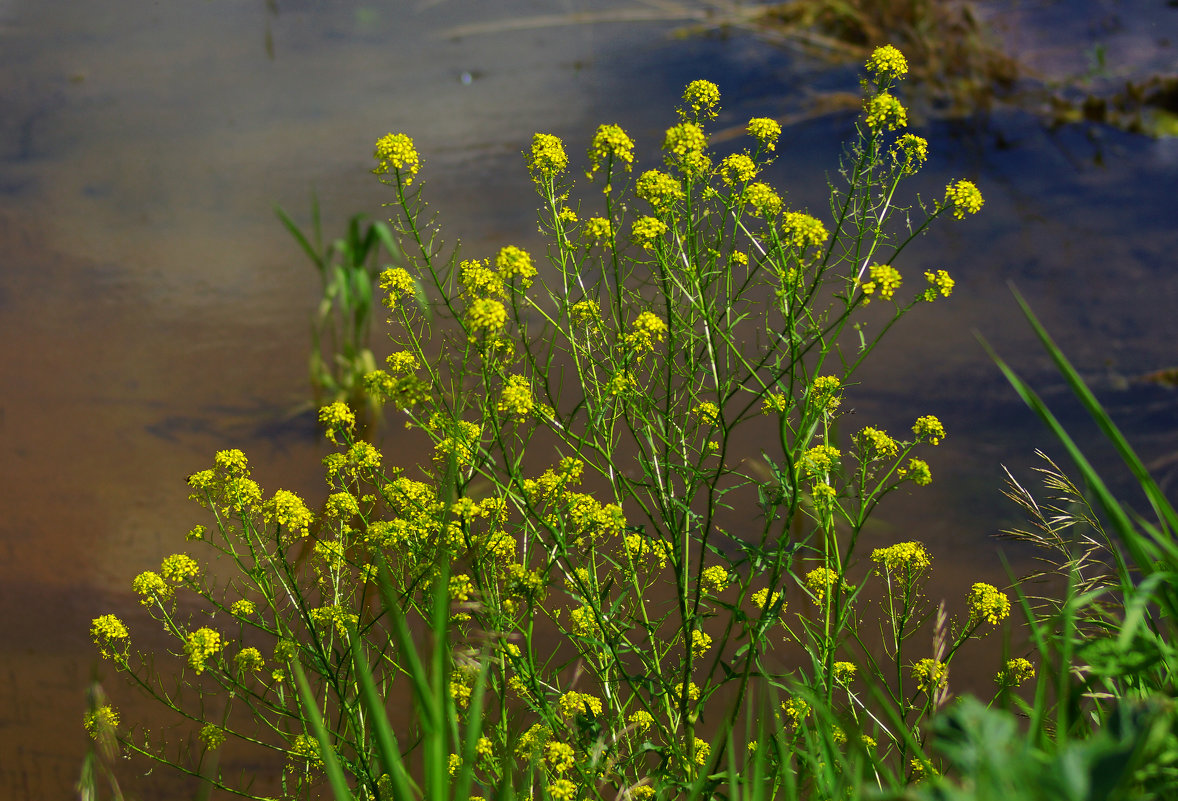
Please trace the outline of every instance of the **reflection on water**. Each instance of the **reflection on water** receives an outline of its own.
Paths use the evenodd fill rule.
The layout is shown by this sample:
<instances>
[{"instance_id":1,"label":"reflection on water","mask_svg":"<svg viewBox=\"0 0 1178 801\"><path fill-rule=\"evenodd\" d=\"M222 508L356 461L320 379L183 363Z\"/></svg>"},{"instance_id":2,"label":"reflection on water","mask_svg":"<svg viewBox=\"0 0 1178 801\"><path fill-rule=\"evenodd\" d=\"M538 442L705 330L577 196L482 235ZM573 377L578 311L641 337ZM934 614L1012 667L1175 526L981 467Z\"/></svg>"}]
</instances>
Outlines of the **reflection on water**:
<instances>
[{"instance_id":1,"label":"reflection on water","mask_svg":"<svg viewBox=\"0 0 1178 801\"><path fill-rule=\"evenodd\" d=\"M150 632L128 593L129 579L179 548L198 511L187 503L184 479L224 446L246 449L263 486L319 494L321 447L305 426L307 324L317 280L273 217L272 205L302 210L313 186L322 200L329 233L355 211L377 212L384 191L367 173L373 140L400 129L418 140L432 207L468 253L482 256L508 241L534 248L534 196L519 155L536 129L556 133L577 153L599 121L621 122L652 163L674 99L688 79L708 77L726 93L722 128L754 116L789 114L809 87L855 92L853 71L818 69L744 36L672 42L666 24L569 26L454 39L431 34L461 24L569 9L573 3L444 1L395 15L389 6L357 2L209 4L17 3L0 13L0 240L6 245L0 309L5 391L0 409L5 516L0 524L0 676L0 797L64 797L76 776L85 740L79 722L93 658L86 636L90 617L111 610ZM1050 384L1051 373L1018 320L1004 283L1014 279L1152 460L1178 452L1172 390L1125 380L1172 364L1178 230L1172 225L1173 143L1076 128L1045 133L1032 119L1011 113L980 133L938 124L921 131L934 145L930 169L915 182L923 198L939 197L950 177L975 178L988 198L982 215L943 227L906 253L909 271L947 267L958 281L953 300L928 307L896 331L847 398L860 422L903 430L919 413L939 414L951 435L930 460L938 481L924 493L892 499L872 537L925 539L942 565L934 591L957 597L980 571L1002 581L990 536L1012 513L999 498L1000 462L1027 466L1032 447L1052 444L1001 383L974 340L975 328L1024 371ZM843 112L788 129L774 177L793 205L819 212L852 114ZM1044 39L1026 27L1027 50Z\"/></svg>"}]
</instances>

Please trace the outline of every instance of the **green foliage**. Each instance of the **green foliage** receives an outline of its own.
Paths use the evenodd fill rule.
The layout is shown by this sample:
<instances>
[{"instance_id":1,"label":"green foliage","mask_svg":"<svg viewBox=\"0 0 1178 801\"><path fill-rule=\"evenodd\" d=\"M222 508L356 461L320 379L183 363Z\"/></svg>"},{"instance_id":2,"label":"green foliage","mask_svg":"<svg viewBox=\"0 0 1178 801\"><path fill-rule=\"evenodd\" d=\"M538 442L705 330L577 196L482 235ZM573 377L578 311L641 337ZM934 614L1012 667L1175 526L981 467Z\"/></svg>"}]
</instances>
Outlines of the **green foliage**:
<instances>
[{"instance_id":1,"label":"green foliage","mask_svg":"<svg viewBox=\"0 0 1178 801\"><path fill-rule=\"evenodd\" d=\"M387 225L377 220L365 226L365 215L355 215L348 222L345 236L325 244L323 240L318 199L312 195L310 234L305 234L282 208L274 209L280 220L319 273L322 295L312 320L309 371L316 403L321 405L335 400L346 401L357 407L365 406L362 377L376 368L370 345L372 320L375 303L375 280L381 269L379 262L381 246L395 261L401 258L400 249Z\"/></svg>"}]
</instances>

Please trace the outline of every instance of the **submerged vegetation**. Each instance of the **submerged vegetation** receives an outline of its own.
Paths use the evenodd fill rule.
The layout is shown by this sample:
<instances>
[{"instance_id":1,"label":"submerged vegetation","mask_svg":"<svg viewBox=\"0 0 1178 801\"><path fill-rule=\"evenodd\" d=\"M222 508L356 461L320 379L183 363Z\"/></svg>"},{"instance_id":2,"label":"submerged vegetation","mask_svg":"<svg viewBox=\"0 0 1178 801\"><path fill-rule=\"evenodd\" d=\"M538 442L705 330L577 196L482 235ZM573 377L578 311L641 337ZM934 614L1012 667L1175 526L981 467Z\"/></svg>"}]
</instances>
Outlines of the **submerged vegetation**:
<instances>
[{"instance_id":1,"label":"submerged vegetation","mask_svg":"<svg viewBox=\"0 0 1178 801\"><path fill-rule=\"evenodd\" d=\"M846 415L860 368L892 326L953 294L949 270L910 271L902 257L929 225L956 225L984 207L980 189L962 178L926 204L906 199L906 181L934 157L893 92L909 63L894 46L869 54L862 110L825 210L794 209L762 178L782 131L774 119L750 119L744 149L724 154L711 150L707 128L720 109L718 86L691 82L661 145L662 167L635 174L636 145L620 125L601 125L587 146L590 189L574 187L564 141L537 133L525 154L549 247L543 260L511 244L482 259L442 252L436 222L423 216L423 161L409 136L391 133L376 142L376 175L391 191L392 226L406 261L378 276L394 351L382 368L364 371L363 386L433 447L428 464L399 464L359 434L356 410L340 399L323 404L318 417L335 449L324 461L328 491L319 515L293 491L262 491L243 452L228 448L187 481L207 517L187 533L188 548L135 578L131 587L172 644L159 651L112 613L94 618L91 633L101 655L187 726L146 732L97 695L85 725L105 751L87 764L91 794L113 749L187 770L209 790L256 798L420 799L808 799L1161 798L1178 785L1178 717L1172 699L1177 514L1125 451L1158 520L1136 518L1098 490L1096 512L1065 521L1016 488L1065 579L1066 596L1046 604L978 580L940 603L927 595L933 560L917 535L882 541L867 526L886 495L919 491L934 479L936 447L948 434L932 410L918 409L900 433ZM997 672L984 700L956 695L952 667L970 647L991 653ZM281 764L279 778L228 775L218 755L246 748ZM1005 650L1015 609L1029 622L1030 641L1016 653ZM1112 523L1078 552L1064 525ZM762 447L755 467L732 456L750 438ZM1009 370L1014 386L1047 417L1034 394ZM1102 487L1088 464L1076 458L1088 486ZM1054 470L1051 485L1085 497ZM321 252L286 222L316 263ZM1079 567L1107 561L1099 578Z\"/></svg>"}]
</instances>

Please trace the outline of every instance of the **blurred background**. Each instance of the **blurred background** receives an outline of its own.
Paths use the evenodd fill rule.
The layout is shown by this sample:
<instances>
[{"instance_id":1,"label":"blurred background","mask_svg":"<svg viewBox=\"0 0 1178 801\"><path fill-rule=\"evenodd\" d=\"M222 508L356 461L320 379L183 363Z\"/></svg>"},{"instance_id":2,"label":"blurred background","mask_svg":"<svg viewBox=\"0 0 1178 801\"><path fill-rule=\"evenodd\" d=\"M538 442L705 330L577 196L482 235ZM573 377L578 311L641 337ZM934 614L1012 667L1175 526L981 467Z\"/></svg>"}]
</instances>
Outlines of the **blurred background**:
<instances>
[{"instance_id":1,"label":"blurred background","mask_svg":"<svg viewBox=\"0 0 1178 801\"><path fill-rule=\"evenodd\" d=\"M937 560L933 591L958 596L976 579L1007 585L1000 547L1018 570L1028 555L993 538L1019 519L1001 493L1003 463L1029 482L1035 447L1061 452L1015 397L974 338L977 331L1037 385L1115 477L1115 465L1063 389L1018 312L1006 285L1016 283L1149 463L1169 483L1178 460L1173 367L1178 364L1177 60L1178 10L1164 0L1013 0L941 5L945 27L917 36L896 20L824 16L819 2L766 4L655 0L192 0L181 4L145 0L0 0L0 800L63 798L72 794L87 742L81 723L88 683L99 677L129 722L149 714L93 651L88 622L105 611L121 615L137 635L154 627L130 593L131 578L177 550L202 511L187 501L186 476L209 465L216 449L242 448L265 491L288 487L319 503L324 452L312 418L307 370L308 323L320 295L317 275L273 213L276 204L307 225L312 191L320 198L325 236L335 237L358 211L380 219L389 194L369 173L373 141L387 132L407 132L418 144L429 206L466 257L492 256L505 243L542 253L533 216L538 203L520 155L536 130L560 135L576 161L599 122L618 122L637 142L641 170L651 166L684 84L701 77L720 85L723 110L714 130L734 132L751 116L774 116L786 124L770 179L793 207L823 216L844 139L853 132L860 67L870 47L891 41L905 51L917 74L902 97L913 109L912 129L930 140L930 164L908 187L931 201L956 177L976 181L987 202L977 217L943 224L904 253L903 272L947 268L958 283L951 299L920 309L889 337L846 397L861 422L904 431L918 414L938 414L950 436L929 458L936 482L918 494L894 496L880 511L879 543L923 539ZM139 782L147 798L186 792L160 769ZM382 434L389 462L415 462L395 424ZM715 137L720 154L744 148L739 135Z\"/></svg>"}]
</instances>

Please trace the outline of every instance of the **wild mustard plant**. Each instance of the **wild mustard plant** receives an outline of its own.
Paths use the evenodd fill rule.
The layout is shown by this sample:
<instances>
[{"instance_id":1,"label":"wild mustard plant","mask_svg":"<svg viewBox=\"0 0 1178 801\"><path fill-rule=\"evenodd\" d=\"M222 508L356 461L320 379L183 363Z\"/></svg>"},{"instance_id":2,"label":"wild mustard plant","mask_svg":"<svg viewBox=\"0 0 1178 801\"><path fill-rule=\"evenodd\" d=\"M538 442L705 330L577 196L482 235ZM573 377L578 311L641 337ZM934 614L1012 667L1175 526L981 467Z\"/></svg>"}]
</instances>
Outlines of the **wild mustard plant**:
<instances>
[{"instance_id":1,"label":"wild mustard plant","mask_svg":"<svg viewBox=\"0 0 1178 801\"><path fill-rule=\"evenodd\" d=\"M434 458L415 468L392 466L356 434L355 413L341 401L323 407L319 419L338 451L325 459L329 495L319 517L293 492L262 493L240 451L224 451L188 482L215 524L192 537L240 569L228 582L213 582L195 557L179 553L134 581L135 591L178 643L186 679L223 698L225 713L214 721L173 701L131 646L135 639L116 618L96 618L93 633L101 653L199 727L200 750L215 750L232 737L285 755L287 793L306 793L320 766L340 762L358 792L386 799L391 768L380 761L349 659L362 652L381 691L395 694L415 655L390 645L388 617L374 600L378 577L388 580L396 608L424 620L448 645L446 706L480 727L466 748L455 734L443 767L489 791L526 774L524 793L561 800L714 791L721 762L746 753L731 742L749 698L778 696L773 747L749 752L779 786L820 793L816 759L788 749L814 742L815 726L839 719L840 746L906 766L919 737L916 725L943 687L960 643L1006 618L1010 604L996 588L976 584L950 642L935 651L908 642L930 616L922 594L932 560L920 542L897 543L870 554L875 570L863 577L860 537L885 495L932 481L924 454L947 435L937 418L924 414L899 438L871 424L842 439L842 404L858 369L890 327L916 307L951 295L953 280L943 268L924 272L924 286L911 290L897 264L900 253L937 218L977 212L982 198L968 181L952 184L943 201L919 210L899 204L898 187L928 159L927 141L903 131L906 115L891 91L907 67L899 52L882 49L868 62L864 116L846 153L827 221L792 207L762 177L774 158L781 126L769 119L750 120L748 147L725 157L710 151L705 126L719 112L720 90L708 81L692 81L661 144L662 166L634 175L638 146L620 125L601 125L587 149L589 192L577 200L563 141L538 133L524 156L540 200L540 225L551 241L544 262L510 244L491 257L459 260L440 251L437 227L422 218L421 158L409 137L392 133L377 142L375 175L392 190L393 222L411 262L380 275L395 353L364 385L431 440ZM309 673L327 733L317 741L289 685L294 668ZM886 597L881 621L863 621L857 601L869 583ZM746 430L764 442L756 466L735 456ZM888 632L882 655L872 650L863 632L882 624ZM430 602L441 587L451 601L439 624ZM189 616L178 600L195 595L210 614ZM128 739L129 748L164 760L176 759ZM228 712L244 706L253 729Z\"/></svg>"}]
</instances>

